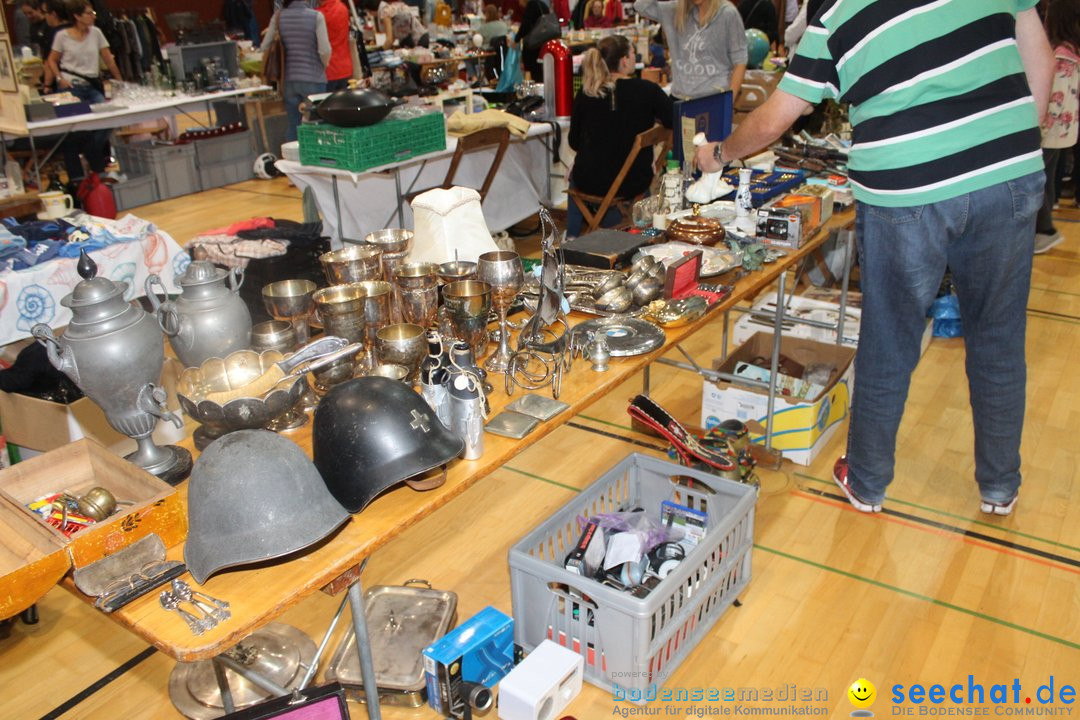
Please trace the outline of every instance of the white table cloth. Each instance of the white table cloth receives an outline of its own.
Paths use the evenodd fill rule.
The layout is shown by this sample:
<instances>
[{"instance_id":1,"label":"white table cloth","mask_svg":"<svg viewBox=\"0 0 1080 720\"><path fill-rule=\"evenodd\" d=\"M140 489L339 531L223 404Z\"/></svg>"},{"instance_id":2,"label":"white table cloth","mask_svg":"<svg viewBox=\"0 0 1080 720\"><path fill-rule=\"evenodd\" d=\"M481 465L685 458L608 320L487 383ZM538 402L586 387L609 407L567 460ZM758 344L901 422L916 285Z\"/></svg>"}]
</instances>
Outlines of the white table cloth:
<instances>
[{"instance_id":1,"label":"white table cloth","mask_svg":"<svg viewBox=\"0 0 1080 720\"><path fill-rule=\"evenodd\" d=\"M60 300L69 293L81 279L76 270L77 258L57 257L25 270L0 273L0 346L29 337L32 326L40 322L58 328L66 326L72 317L70 309L60 304ZM165 232L128 214L116 223L131 223L128 227L138 226L140 230L132 241L115 243L89 253L98 266L97 276L128 283L125 299L130 300L145 294L144 283L150 273L158 274L171 295L181 290L174 280L183 273L190 261L188 254ZM113 222L97 218L102 222Z\"/></svg>"},{"instance_id":2,"label":"white table cloth","mask_svg":"<svg viewBox=\"0 0 1080 720\"><path fill-rule=\"evenodd\" d=\"M281 159L276 165L300 189L311 188L323 217L324 231L336 248L342 238L359 240L372 231L389 227L413 228L411 207L403 202L403 219L397 217L398 198L395 174L399 175L402 194L439 185L445 178L457 139L448 135L447 149L358 173L302 164ZM533 215L541 204L550 205L551 148L551 127L545 124L534 124L526 138L512 140L482 207L489 229L494 232L505 229ZM479 189L494 158L494 148L465 154L455 176L455 184ZM338 198L335 204L334 181L336 177Z\"/></svg>"}]
</instances>

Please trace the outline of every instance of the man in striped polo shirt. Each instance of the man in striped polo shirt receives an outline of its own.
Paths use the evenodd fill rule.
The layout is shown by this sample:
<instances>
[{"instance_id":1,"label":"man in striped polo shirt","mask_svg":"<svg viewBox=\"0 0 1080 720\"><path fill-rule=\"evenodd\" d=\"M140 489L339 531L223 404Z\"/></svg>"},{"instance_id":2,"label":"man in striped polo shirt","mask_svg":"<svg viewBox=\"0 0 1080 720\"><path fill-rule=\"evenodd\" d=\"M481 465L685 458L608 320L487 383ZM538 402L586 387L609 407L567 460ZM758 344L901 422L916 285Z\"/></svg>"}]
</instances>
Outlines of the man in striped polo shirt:
<instances>
[{"instance_id":1,"label":"man in striped polo shirt","mask_svg":"<svg viewBox=\"0 0 1080 720\"><path fill-rule=\"evenodd\" d=\"M856 225L863 304L847 455L836 462L833 476L856 510L878 513L893 475L896 437L928 310L948 265L957 287L963 322L970 399L974 415L976 475L983 513L1008 515L1015 505L1021 480L1019 451L1025 402L1025 326L1036 213L1042 199L1044 181L1038 122L1047 105L1054 57L1031 0L826 0L808 28L778 89L724 141L697 150L698 165L709 172L774 142L811 105L827 98L849 103L854 136L849 158L850 180L857 203Z\"/></svg>"}]
</instances>

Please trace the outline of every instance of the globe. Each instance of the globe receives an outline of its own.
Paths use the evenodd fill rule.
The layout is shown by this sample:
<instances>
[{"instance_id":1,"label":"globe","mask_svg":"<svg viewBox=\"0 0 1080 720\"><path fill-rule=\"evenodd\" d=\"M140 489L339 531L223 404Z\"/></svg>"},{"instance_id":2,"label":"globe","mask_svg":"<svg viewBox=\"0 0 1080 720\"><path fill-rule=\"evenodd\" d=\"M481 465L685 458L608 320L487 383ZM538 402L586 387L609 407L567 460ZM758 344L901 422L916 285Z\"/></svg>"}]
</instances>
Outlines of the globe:
<instances>
[{"instance_id":1,"label":"globe","mask_svg":"<svg viewBox=\"0 0 1080 720\"><path fill-rule=\"evenodd\" d=\"M746 36L748 55L747 67L751 69L759 69L767 57L770 50L770 44L767 35L759 29L756 28L746 29Z\"/></svg>"}]
</instances>

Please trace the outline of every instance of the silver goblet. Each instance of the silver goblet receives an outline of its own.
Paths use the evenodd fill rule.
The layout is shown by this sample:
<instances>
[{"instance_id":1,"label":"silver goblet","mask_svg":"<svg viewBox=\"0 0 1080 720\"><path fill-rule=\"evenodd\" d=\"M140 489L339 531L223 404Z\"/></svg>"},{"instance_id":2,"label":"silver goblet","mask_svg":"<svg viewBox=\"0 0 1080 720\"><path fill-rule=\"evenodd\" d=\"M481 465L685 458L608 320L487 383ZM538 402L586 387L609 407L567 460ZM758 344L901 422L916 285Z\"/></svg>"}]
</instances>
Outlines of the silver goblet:
<instances>
[{"instance_id":1,"label":"silver goblet","mask_svg":"<svg viewBox=\"0 0 1080 720\"><path fill-rule=\"evenodd\" d=\"M417 324L426 329L434 324L438 306L438 292L437 265L430 263L410 263L400 264L395 270L392 280L394 288L394 301L403 323Z\"/></svg>"},{"instance_id":2,"label":"silver goblet","mask_svg":"<svg viewBox=\"0 0 1080 720\"><path fill-rule=\"evenodd\" d=\"M376 332L375 357L380 364L395 364L407 367L409 383L415 381L421 363L426 356L428 351L425 328L419 325L407 323L387 325Z\"/></svg>"},{"instance_id":3,"label":"silver goblet","mask_svg":"<svg viewBox=\"0 0 1080 720\"><path fill-rule=\"evenodd\" d=\"M464 280L449 283L443 287L444 300L441 314L440 331L444 338L451 338L465 342L472 350L474 358L480 358L486 353L489 341L488 323L492 304L492 290L489 283L476 280Z\"/></svg>"},{"instance_id":4,"label":"silver goblet","mask_svg":"<svg viewBox=\"0 0 1080 720\"><path fill-rule=\"evenodd\" d=\"M309 320L315 306L311 296L317 288L316 284L310 280L302 279L289 279L270 283L262 288L262 295L265 308L274 319L288 321L295 327L298 344L305 344L309 339Z\"/></svg>"},{"instance_id":5,"label":"silver goblet","mask_svg":"<svg viewBox=\"0 0 1080 720\"><path fill-rule=\"evenodd\" d=\"M524 282L524 273L520 255L511 251L495 251L481 254L478 259L477 270L477 278L491 285L492 293L492 306L499 315L500 336L498 350L485 361L484 368L490 372L505 373L511 360L507 314Z\"/></svg>"},{"instance_id":6,"label":"silver goblet","mask_svg":"<svg viewBox=\"0 0 1080 720\"><path fill-rule=\"evenodd\" d=\"M376 366L374 351L378 330L391 323L391 285L385 281L365 281L352 285L359 289L361 301L364 328L361 340L364 346L364 367L367 372Z\"/></svg>"},{"instance_id":7,"label":"silver goblet","mask_svg":"<svg viewBox=\"0 0 1080 720\"><path fill-rule=\"evenodd\" d=\"M375 246L365 245L348 245L339 250L323 253L319 258L328 281L332 285L343 284L367 280L377 280L382 279L381 257L382 253L381 249Z\"/></svg>"}]
</instances>

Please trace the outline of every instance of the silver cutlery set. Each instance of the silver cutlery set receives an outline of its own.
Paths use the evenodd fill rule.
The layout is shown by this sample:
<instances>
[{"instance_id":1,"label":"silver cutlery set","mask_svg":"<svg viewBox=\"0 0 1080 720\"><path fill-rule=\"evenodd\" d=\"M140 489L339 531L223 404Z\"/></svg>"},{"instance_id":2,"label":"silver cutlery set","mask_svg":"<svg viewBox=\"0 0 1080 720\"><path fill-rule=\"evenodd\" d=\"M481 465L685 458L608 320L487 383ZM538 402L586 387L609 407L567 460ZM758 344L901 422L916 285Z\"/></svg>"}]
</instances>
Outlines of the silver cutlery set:
<instances>
[{"instance_id":1,"label":"silver cutlery set","mask_svg":"<svg viewBox=\"0 0 1080 720\"><path fill-rule=\"evenodd\" d=\"M231 618L228 602L214 598L204 593L193 590L189 584L180 579L174 579L171 584L171 590L163 590L159 596L160 606L169 611L176 612L184 619L192 633L197 636Z\"/></svg>"}]
</instances>

